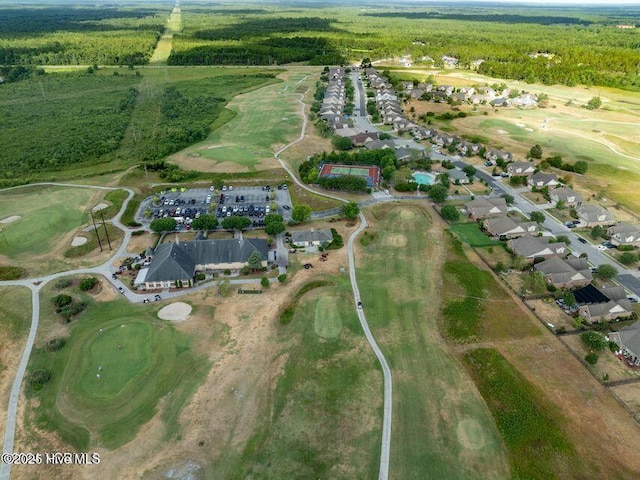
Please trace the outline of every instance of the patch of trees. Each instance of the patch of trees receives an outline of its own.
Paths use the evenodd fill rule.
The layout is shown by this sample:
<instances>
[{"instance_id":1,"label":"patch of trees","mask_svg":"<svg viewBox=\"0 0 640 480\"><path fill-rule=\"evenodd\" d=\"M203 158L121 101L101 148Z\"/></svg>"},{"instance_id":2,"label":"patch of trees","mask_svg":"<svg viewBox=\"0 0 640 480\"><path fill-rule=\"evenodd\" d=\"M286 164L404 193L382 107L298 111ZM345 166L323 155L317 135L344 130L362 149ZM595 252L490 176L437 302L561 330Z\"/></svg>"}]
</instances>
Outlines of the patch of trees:
<instances>
[{"instance_id":1,"label":"patch of trees","mask_svg":"<svg viewBox=\"0 0 640 480\"><path fill-rule=\"evenodd\" d=\"M90 278L85 278L80 281L79 287L81 291L86 291L90 290L98 283L98 279L95 277L88 277Z\"/></svg>"},{"instance_id":2,"label":"patch of trees","mask_svg":"<svg viewBox=\"0 0 640 480\"><path fill-rule=\"evenodd\" d=\"M56 312L62 316L68 324L72 318L86 309L87 304L84 302L74 300L70 295L63 294L59 294L52 299Z\"/></svg>"},{"instance_id":3,"label":"patch of trees","mask_svg":"<svg viewBox=\"0 0 640 480\"><path fill-rule=\"evenodd\" d=\"M0 78L2 78L2 83L11 83L31 78L33 76L45 75L44 69L31 66L24 66L20 65L12 66L0 66Z\"/></svg>"},{"instance_id":4,"label":"patch of trees","mask_svg":"<svg viewBox=\"0 0 640 480\"><path fill-rule=\"evenodd\" d=\"M230 216L232 217L226 217L222 222L222 228L229 230L243 230L251 225L251 220L246 217Z\"/></svg>"},{"instance_id":5,"label":"patch of trees","mask_svg":"<svg viewBox=\"0 0 640 480\"><path fill-rule=\"evenodd\" d=\"M169 232L174 231L177 225L177 221L171 217L167 217L165 218L161 218L155 219L151 222L150 227L152 231L156 233Z\"/></svg>"},{"instance_id":6,"label":"patch of trees","mask_svg":"<svg viewBox=\"0 0 640 480\"><path fill-rule=\"evenodd\" d=\"M294 207L292 213L292 220L296 222L303 222L310 218L311 212L311 208L307 205L303 204L299 204Z\"/></svg>"},{"instance_id":7,"label":"patch of trees","mask_svg":"<svg viewBox=\"0 0 640 480\"><path fill-rule=\"evenodd\" d=\"M362 16L385 17L397 17L411 19L436 19L457 20L479 22L503 23L514 24L531 24L546 25L567 24L588 25L593 22L575 17L561 16L529 15L484 13L486 14L466 13L445 13L431 10L427 12L406 11L404 12L386 12L366 13Z\"/></svg>"},{"instance_id":8,"label":"patch of trees","mask_svg":"<svg viewBox=\"0 0 640 480\"><path fill-rule=\"evenodd\" d=\"M343 207L343 213L345 217L351 220L354 220L358 216L360 212L360 208L356 202L347 202Z\"/></svg>"},{"instance_id":9,"label":"patch of trees","mask_svg":"<svg viewBox=\"0 0 640 480\"><path fill-rule=\"evenodd\" d=\"M265 216L264 220L265 226L265 232L269 235L274 236L284 232L286 228L283 219L281 215L274 214L270 214Z\"/></svg>"},{"instance_id":10,"label":"patch of trees","mask_svg":"<svg viewBox=\"0 0 640 480\"><path fill-rule=\"evenodd\" d=\"M192 228L196 230L204 230L202 231L214 230L218 225L218 220L215 216L204 214L199 217L193 220L192 224Z\"/></svg>"},{"instance_id":11,"label":"patch of trees","mask_svg":"<svg viewBox=\"0 0 640 480\"><path fill-rule=\"evenodd\" d=\"M349 175L343 175L338 177L320 177L317 181L318 185L326 189L333 190L340 190L352 192L366 192L368 187L365 178Z\"/></svg>"},{"instance_id":12,"label":"patch of trees","mask_svg":"<svg viewBox=\"0 0 640 480\"><path fill-rule=\"evenodd\" d=\"M584 174L588 172L589 164L584 160L579 160L572 164L563 162L562 157L560 156L556 156L552 157L548 157L540 163L540 168L545 169L549 167L549 166L563 170L580 174Z\"/></svg>"}]
</instances>

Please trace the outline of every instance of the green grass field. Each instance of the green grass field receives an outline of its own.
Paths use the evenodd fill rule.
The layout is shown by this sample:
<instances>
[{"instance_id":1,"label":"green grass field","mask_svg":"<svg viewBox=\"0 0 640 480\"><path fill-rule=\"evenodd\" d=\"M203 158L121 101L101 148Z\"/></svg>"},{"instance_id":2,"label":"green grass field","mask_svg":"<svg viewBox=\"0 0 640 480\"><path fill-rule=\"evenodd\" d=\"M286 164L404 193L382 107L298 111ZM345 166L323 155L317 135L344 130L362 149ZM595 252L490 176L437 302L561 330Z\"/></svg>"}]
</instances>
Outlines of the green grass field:
<instances>
[{"instance_id":1,"label":"green grass field","mask_svg":"<svg viewBox=\"0 0 640 480\"><path fill-rule=\"evenodd\" d=\"M483 397L494 416L507 448L509 461L514 478L523 479L533 479L590 478L590 472L583 470L583 464L580 456L566 438L562 430L563 419L541 392L528 382L500 353L492 349L476 349L465 353L464 360L469 372L473 377ZM567 469L564 473L559 467Z\"/></svg>"},{"instance_id":2,"label":"green grass field","mask_svg":"<svg viewBox=\"0 0 640 480\"><path fill-rule=\"evenodd\" d=\"M353 300L348 276L334 276L321 283L312 280L293 295L295 299L291 320L279 324L281 351L278 355L286 355L284 370L269 398L268 410L243 452L227 451L213 467L208 478L224 479L239 478L307 479L328 478L336 479L377 478L381 419L380 413L382 385L382 377L374 361L374 356L365 340L353 307Z\"/></svg>"},{"instance_id":3,"label":"green grass field","mask_svg":"<svg viewBox=\"0 0 640 480\"><path fill-rule=\"evenodd\" d=\"M480 227L476 222L470 223L453 224L448 228L462 241L473 247L481 247L499 245L501 242L490 239L485 233L481 231Z\"/></svg>"},{"instance_id":4,"label":"green grass field","mask_svg":"<svg viewBox=\"0 0 640 480\"><path fill-rule=\"evenodd\" d=\"M261 161L272 159L275 145L283 145L294 139L299 133L301 123L299 97L295 92L299 82L305 85L307 73L296 71L286 75L284 82L266 86L234 98L226 107L235 113L231 120L217 129L202 143L189 148L185 152L197 152L204 159L213 160L217 163L233 162L251 171L259 170ZM310 68L309 73L314 72Z\"/></svg>"},{"instance_id":5,"label":"green grass field","mask_svg":"<svg viewBox=\"0 0 640 480\"><path fill-rule=\"evenodd\" d=\"M23 287L0 287L0 324L2 327L3 335L10 339L14 339L26 335L29 330L31 322L31 292L27 289Z\"/></svg>"},{"instance_id":6,"label":"green grass field","mask_svg":"<svg viewBox=\"0 0 640 480\"><path fill-rule=\"evenodd\" d=\"M132 305L122 300L100 303L74 289L63 291L88 302L87 310L69 325L66 345L58 352L48 352L43 347L44 338L41 333L29 363L28 372L43 368L51 371L51 380L39 392L28 391L28 396L39 401L30 403L32 410L28 415L40 429L55 431L68 443L79 450L85 450L97 445L115 449L133 438L140 427L158 413L160 398L165 398L161 409L179 412L188 396L203 379L208 369L208 361L191 350L189 337L176 331L170 323L158 320L153 311L140 305ZM45 317L55 316L51 308L51 296L58 293L47 287L41 298L41 311L46 313ZM166 430L174 435L178 432L177 415L163 418ZM57 321L46 317L43 322Z\"/></svg>"},{"instance_id":7,"label":"green grass field","mask_svg":"<svg viewBox=\"0 0 640 480\"><path fill-rule=\"evenodd\" d=\"M100 191L82 188L52 187L54 186L16 189L0 193L0 219L19 214L20 219L3 225L0 234L0 252L13 260L22 260L29 256L43 255L57 248L57 245L64 236L87 222L89 209L93 207L97 197L105 194Z\"/></svg>"},{"instance_id":8,"label":"green grass field","mask_svg":"<svg viewBox=\"0 0 640 480\"><path fill-rule=\"evenodd\" d=\"M392 436L391 471L394 478L436 479L485 478L510 478L504 446L492 417L470 379L438 333L441 295L439 263L444 251L445 240L424 209L417 206L380 205L371 210L372 217L377 220L373 226L378 234L377 241L362 250L363 256L358 268L358 277L365 311L372 330L390 364L394 382L394 410Z\"/></svg>"}]
</instances>

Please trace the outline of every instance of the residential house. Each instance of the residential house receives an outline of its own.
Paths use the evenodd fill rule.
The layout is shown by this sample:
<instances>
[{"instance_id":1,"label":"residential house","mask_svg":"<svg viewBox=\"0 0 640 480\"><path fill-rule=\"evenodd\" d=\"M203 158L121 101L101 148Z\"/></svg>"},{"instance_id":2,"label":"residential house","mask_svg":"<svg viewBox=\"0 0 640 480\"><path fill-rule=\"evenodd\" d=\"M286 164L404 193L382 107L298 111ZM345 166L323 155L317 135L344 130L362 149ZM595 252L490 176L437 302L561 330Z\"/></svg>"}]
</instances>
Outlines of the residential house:
<instances>
[{"instance_id":1,"label":"residential house","mask_svg":"<svg viewBox=\"0 0 640 480\"><path fill-rule=\"evenodd\" d=\"M535 95L529 94L523 94L515 98L511 99L511 105L516 107L523 108L531 108L536 107L538 103Z\"/></svg>"},{"instance_id":2,"label":"residential house","mask_svg":"<svg viewBox=\"0 0 640 480\"><path fill-rule=\"evenodd\" d=\"M640 225L634 225L623 222L620 223L607 229L607 235L610 239L611 243L616 246L625 245L630 245L640 247Z\"/></svg>"},{"instance_id":3,"label":"residential house","mask_svg":"<svg viewBox=\"0 0 640 480\"><path fill-rule=\"evenodd\" d=\"M622 328L616 332L610 332L608 335L611 341L614 341L620 348L621 353L626 357L630 365L640 366L640 320L628 326Z\"/></svg>"},{"instance_id":4,"label":"residential house","mask_svg":"<svg viewBox=\"0 0 640 480\"><path fill-rule=\"evenodd\" d=\"M360 132L350 137L352 140L354 146L364 146L368 142L379 140L379 132Z\"/></svg>"},{"instance_id":5,"label":"residential house","mask_svg":"<svg viewBox=\"0 0 640 480\"><path fill-rule=\"evenodd\" d=\"M412 133L415 138L422 139L429 139L436 135L437 131L434 129L429 129L422 127L416 126L412 129Z\"/></svg>"},{"instance_id":6,"label":"residential house","mask_svg":"<svg viewBox=\"0 0 640 480\"><path fill-rule=\"evenodd\" d=\"M558 288L570 289L585 286L591 283L593 278L586 258L571 258L563 259L557 256L552 257L535 265L534 269L542 272L548 285L552 285Z\"/></svg>"},{"instance_id":7,"label":"residential house","mask_svg":"<svg viewBox=\"0 0 640 480\"><path fill-rule=\"evenodd\" d=\"M205 240L182 242L173 242L162 244L155 249L152 261L148 267L140 270L133 285L142 290L166 288L175 288L181 284L191 287L196 271L240 270L246 264L251 254L255 252L259 253L262 259L262 265L267 266L268 251L266 239L241 238L239 239Z\"/></svg>"},{"instance_id":8,"label":"residential house","mask_svg":"<svg viewBox=\"0 0 640 480\"><path fill-rule=\"evenodd\" d=\"M580 221L580 226L587 227L592 227L597 225L604 226L614 225L615 219L612 213L599 205L589 204L587 205L582 205L576 209L577 214Z\"/></svg>"},{"instance_id":9,"label":"residential house","mask_svg":"<svg viewBox=\"0 0 640 480\"><path fill-rule=\"evenodd\" d=\"M401 119L394 120L393 125L393 127L394 131L399 132L403 132L407 130L414 125L414 124L410 122L405 118L401 118Z\"/></svg>"},{"instance_id":10,"label":"residential house","mask_svg":"<svg viewBox=\"0 0 640 480\"><path fill-rule=\"evenodd\" d=\"M422 99L422 97L425 93L429 93L424 89L418 88L413 88L410 93L410 97L413 99Z\"/></svg>"},{"instance_id":11,"label":"residential house","mask_svg":"<svg viewBox=\"0 0 640 480\"><path fill-rule=\"evenodd\" d=\"M440 92L444 92L444 93L447 98L451 96L455 90L453 86L445 85L440 85L436 87L436 91Z\"/></svg>"},{"instance_id":12,"label":"residential house","mask_svg":"<svg viewBox=\"0 0 640 480\"><path fill-rule=\"evenodd\" d=\"M456 137L454 137L444 133L443 133L435 135L431 140L432 142L433 143L441 147L445 147L445 148L450 146L456 141Z\"/></svg>"},{"instance_id":13,"label":"residential house","mask_svg":"<svg viewBox=\"0 0 640 480\"><path fill-rule=\"evenodd\" d=\"M512 161L512 154L508 152L503 151L496 149L491 149L486 151L485 155L485 159L490 161L495 162L499 159L506 161Z\"/></svg>"},{"instance_id":14,"label":"residential house","mask_svg":"<svg viewBox=\"0 0 640 480\"><path fill-rule=\"evenodd\" d=\"M540 189L546 187L550 188L558 186L560 183L555 173L545 174L547 173L538 172L530 176L528 180L528 185L529 189L537 188Z\"/></svg>"},{"instance_id":15,"label":"residential house","mask_svg":"<svg viewBox=\"0 0 640 480\"><path fill-rule=\"evenodd\" d=\"M489 102L491 106L496 107L506 107L510 106L510 100L507 98L501 97L493 99Z\"/></svg>"},{"instance_id":16,"label":"residential house","mask_svg":"<svg viewBox=\"0 0 640 480\"><path fill-rule=\"evenodd\" d=\"M535 163L531 162L515 161L516 162L509 163L507 167L507 174L510 176L529 176L535 173L536 167Z\"/></svg>"},{"instance_id":17,"label":"residential house","mask_svg":"<svg viewBox=\"0 0 640 480\"><path fill-rule=\"evenodd\" d=\"M333 236L331 230L321 230L312 229L308 230L292 231L290 243L297 247L303 247L320 246L333 242Z\"/></svg>"},{"instance_id":18,"label":"residential house","mask_svg":"<svg viewBox=\"0 0 640 480\"><path fill-rule=\"evenodd\" d=\"M386 139L384 140L376 140L365 143L364 147L368 150L373 150L389 148L394 148L395 144L394 140L390 139Z\"/></svg>"},{"instance_id":19,"label":"residential house","mask_svg":"<svg viewBox=\"0 0 640 480\"><path fill-rule=\"evenodd\" d=\"M394 153L395 153L395 156L398 161L407 161L411 160L413 153L412 155L412 150L408 148L400 147L402 148L397 148Z\"/></svg>"},{"instance_id":20,"label":"residential house","mask_svg":"<svg viewBox=\"0 0 640 480\"><path fill-rule=\"evenodd\" d=\"M633 315L633 311L631 303L627 298L623 287L619 287L597 288L592 285L588 285L573 292L575 298L578 305L578 314L590 322L608 321L620 318L625 318Z\"/></svg>"},{"instance_id":21,"label":"residential house","mask_svg":"<svg viewBox=\"0 0 640 480\"><path fill-rule=\"evenodd\" d=\"M447 174L451 182L455 184L470 184L470 179L465 172L457 168L455 168L442 172Z\"/></svg>"},{"instance_id":22,"label":"residential house","mask_svg":"<svg viewBox=\"0 0 640 480\"><path fill-rule=\"evenodd\" d=\"M456 92L458 93L453 93L450 98L451 98L452 102L457 103L462 103L466 102L468 98L467 94L460 92Z\"/></svg>"},{"instance_id":23,"label":"residential house","mask_svg":"<svg viewBox=\"0 0 640 480\"><path fill-rule=\"evenodd\" d=\"M556 204L561 201L567 206L574 207L582 205L582 197L580 193L576 192L572 189L567 187L559 187L554 189L549 192L550 201Z\"/></svg>"},{"instance_id":24,"label":"residential house","mask_svg":"<svg viewBox=\"0 0 640 480\"><path fill-rule=\"evenodd\" d=\"M410 92L414 89L414 85L413 82L406 81L402 81L404 82L401 82L402 87L406 92Z\"/></svg>"},{"instance_id":25,"label":"residential house","mask_svg":"<svg viewBox=\"0 0 640 480\"><path fill-rule=\"evenodd\" d=\"M534 222L519 222L508 216L503 216L501 217L484 219L483 228L490 236L499 238L500 239L511 239L520 237L526 235L536 235L538 232L538 225Z\"/></svg>"},{"instance_id":26,"label":"residential house","mask_svg":"<svg viewBox=\"0 0 640 480\"><path fill-rule=\"evenodd\" d=\"M507 215L508 207L504 198L496 198L476 197L475 199L469 202L465 203L465 207L470 219L473 220L483 219Z\"/></svg>"},{"instance_id":27,"label":"residential house","mask_svg":"<svg viewBox=\"0 0 640 480\"><path fill-rule=\"evenodd\" d=\"M525 236L508 241L509 248L517 255L523 256L528 262L534 262L536 258L542 258L547 259L555 255L563 257L567 256L569 252L567 245L563 242L559 242L551 243L547 237L541 237Z\"/></svg>"},{"instance_id":28,"label":"residential house","mask_svg":"<svg viewBox=\"0 0 640 480\"><path fill-rule=\"evenodd\" d=\"M465 142L461 142L457 144L456 149L461 155L468 156L477 155L480 151L483 145L469 142Z\"/></svg>"}]
</instances>

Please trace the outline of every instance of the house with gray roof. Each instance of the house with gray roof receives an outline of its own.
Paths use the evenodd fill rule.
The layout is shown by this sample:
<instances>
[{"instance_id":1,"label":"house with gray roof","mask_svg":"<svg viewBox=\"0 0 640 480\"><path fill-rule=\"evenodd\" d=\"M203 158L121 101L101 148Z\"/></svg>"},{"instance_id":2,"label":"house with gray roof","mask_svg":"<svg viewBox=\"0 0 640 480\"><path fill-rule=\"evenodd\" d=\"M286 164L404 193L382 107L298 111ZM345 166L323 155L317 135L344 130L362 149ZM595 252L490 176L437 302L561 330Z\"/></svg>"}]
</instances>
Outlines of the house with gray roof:
<instances>
[{"instance_id":1,"label":"house with gray roof","mask_svg":"<svg viewBox=\"0 0 640 480\"><path fill-rule=\"evenodd\" d=\"M395 143L393 139L386 139L384 140L376 140L364 143L364 147L368 150L373 150L389 148L395 148Z\"/></svg>"},{"instance_id":2,"label":"house with gray roof","mask_svg":"<svg viewBox=\"0 0 640 480\"><path fill-rule=\"evenodd\" d=\"M535 222L518 222L508 216L503 216L495 218L490 218L483 221L483 228L490 236L502 239L508 239L517 238L526 235L536 235L538 232L538 224Z\"/></svg>"},{"instance_id":3,"label":"house with gray roof","mask_svg":"<svg viewBox=\"0 0 640 480\"><path fill-rule=\"evenodd\" d=\"M507 167L507 174L510 176L529 176L535 173L536 167L535 163L531 162L515 161L516 162L509 163Z\"/></svg>"},{"instance_id":4,"label":"house with gray roof","mask_svg":"<svg viewBox=\"0 0 640 480\"><path fill-rule=\"evenodd\" d=\"M573 292L578 306L578 314L590 322L608 321L620 318L625 318L633 315L633 311L631 303L626 297L625 290L621 287L596 288L591 285L587 286Z\"/></svg>"},{"instance_id":5,"label":"house with gray roof","mask_svg":"<svg viewBox=\"0 0 640 480\"><path fill-rule=\"evenodd\" d=\"M546 260L535 265L534 269L543 273L544 277L548 284L560 288L570 289L585 286L591 283L593 279L591 271L586 258L573 258L563 259L557 256L554 256Z\"/></svg>"},{"instance_id":6,"label":"house with gray roof","mask_svg":"<svg viewBox=\"0 0 640 480\"><path fill-rule=\"evenodd\" d=\"M291 231L291 244L298 247L302 247L319 246L333 242L333 236L331 230L321 230L312 229L308 230Z\"/></svg>"},{"instance_id":7,"label":"house with gray roof","mask_svg":"<svg viewBox=\"0 0 640 480\"><path fill-rule=\"evenodd\" d=\"M637 366L640 366L640 320L628 326L622 328L617 332L610 332L608 337L619 346L622 354L626 357L630 364Z\"/></svg>"},{"instance_id":8,"label":"house with gray roof","mask_svg":"<svg viewBox=\"0 0 640 480\"><path fill-rule=\"evenodd\" d=\"M532 174L527 181L529 189L537 188L540 189L545 187L552 188L558 186L560 183L556 174L554 173L546 174L548 173L537 172L539 173Z\"/></svg>"},{"instance_id":9,"label":"house with gray roof","mask_svg":"<svg viewBox=\"0 0 640 480\"><path fill-rule=\"evenodd\" d=\"M168 288L174 288L181 283L185 286L191 286L195 275L197 271L207 271L238 270L245 266L252 253L258 252L263 260L262 265L267 266L268 250L266 239L240 238L238 239L204 240L181 242L173 242L162 244L155 249L153 259L148 267L141 269L134 283L135 287L142 290Z\"/></svg>"},{"instance_id":10,"label":"house with gray roof","mask_svg":"<svg viewBox=\"0 0 640 480\"><path fill-rule=\"evenodd\" d=\"M517 255L524 257L527 261L532 262L538 258L548 259L556 255L564 258L570 253L566 243L562 242L551 243L547 237L541 237L525 236L508 241L509 248Z\"/></svg>"},{"instance_id":11,"label":"house with gray roof","mask_svg":"<svg viewBox=\"0 0 640 480\"><path fill-rule=\"evenodd\" d=\"M476 197L475 199L469 202L465 203L465 207L470 219L476 221L474 220L496 217L500 217L506 215L508 210L508 207L504 198L494 198Z\"/></svg>"},{"instance_id":12,"label":"house with gray roof","mask_svg":"<svg viewBox=\"0 0 640 480\"><path fill-rule=\"evenodd\" d=\"M455 184L470 184L470 179L467 174L458 168L454 168L446 171L445 172L448 176L451 182Z\"/></svg>"},{"instance_id":13,"label":"house with gray roof","mask_svg":"<svg viewBox=\"0 0 640 480\"><path fill-rule=\"evenodd\" d=\"M582 198L581 194L568 187L559 187L554 189L549 192L549 196L551 201L556 204L561 201L567 206L571 206L573 207L582 205Z\"/></svg>"},{"instance_id":14,"label":"house with gray roof","mask_svg":"<svg viewBox=\"0 0 640 480\"><path fill-rule=\"evenodd\" d=\"M507 161L512 161L512 153L503 151L496 149L491 149L486 151L485 155L485 159L494 162L500 159Z\"/></svg>"},{"instance_id":15,"label":"house with gray roof","mask_svg":"<svg viewBox=\"0 0 640 480\"><path fill-rule=\"evenodd\" d=\"M586 205L583 205L577 208L576 212L580 221L580 226L587 227L592 227L597 225L606 226L612 225L615 223L615 219L612 213L602 206L594 204L590 204Z\"/></svg>"},{"instance_id":16,"label":"house with gray roof","mask_svg":"<svg viewBox=\"0 0 640 480\"><path fill-rule=\"evenodd\" d=\"M461 155L467 156L476 155L480 152L482 146L481 144L464 141L457 144L455 149L462 154Z\"/></svg>"},{"instance_id":17,"label":"house with gray roof","mask_svg":"<svg viewBox=\"0 0 640 480\"><path fill-rule=\"evenodd\" d=\"M607 231L607 235L610 239L611 243L616 246L625 245L640 246L640 225L634 225L623 222L611 227Z\"/></svg>"}]
</instances>

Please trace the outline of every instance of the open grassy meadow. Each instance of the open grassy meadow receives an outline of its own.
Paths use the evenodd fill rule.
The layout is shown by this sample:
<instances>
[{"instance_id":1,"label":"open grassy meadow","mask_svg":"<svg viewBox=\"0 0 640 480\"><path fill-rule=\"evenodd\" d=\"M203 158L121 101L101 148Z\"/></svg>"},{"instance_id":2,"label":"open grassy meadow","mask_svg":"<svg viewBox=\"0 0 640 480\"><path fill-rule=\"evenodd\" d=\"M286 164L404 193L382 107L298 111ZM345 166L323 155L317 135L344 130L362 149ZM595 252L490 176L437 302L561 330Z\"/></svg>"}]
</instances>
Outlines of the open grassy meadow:
<instances>
[{"instance_id":1,"label":"open grassy meadow","mask_svg":"<svg viewBox=\"0 0 640 480\"><path fill-rule=\"evenodd\" d=\"M405 204L386 204L369 209L371 222L369 230L377 233L367 247L360 249L358 276L365 311L373 332L390 364L394 381L394 412L392 438L391 471L396 478L436 478L440 479L479 478L510 478L506 452L495 423L474 385L439 332L439 318L442 283L440 271L446 242L439 224L434 224L433 213L420 206Z\"/></svg>"},{"instance_id":2,"label":"open grassy meadow","mask_svg":"<svg viewBox=\"0 0 640 480\"><path fill-rule=\"evenodd\" d=\"M380 438L382 377L376 365L374 356L365 340L353 308L352 294L347 274L338 277L317 278L304 284L293 293L292 303L283 310L278 327L281 354L285 359L283 369L266 407L268 412L262 419L242 452L227 451L211 470L211 478L293 478L372 479L377 477Z\"/></svg>"},{"instance_id":3,"label":"open grassy meadow","mask_svg":"<svg viewBox=\"0 0 640 480\"><path fill-rule=\"evenodd\" d=\"M173 157L178 165L184 168L218 172L256 171L278 165L273 156L276 147L284 145L299 136L301 121L298 88L310 86L317 70L309 68L287 71L279 76L283 83L272 84L235 97L225 108L229 109L232 115L227 123L217 128L205 141L187 149Z\"/></svg>"},{"instance_id":4,"label":"open grassy meadow","mask_svg":"<svg viewBox=\"0 0 640 480\"><path fill-rule=\"evenodd\" d=\"M178 414L188 396L202 380L208 369L208 361L192 352L190 337L177 331L170 323L157 319L154 310L142 305L131 305L120 298L104 302L96 302L93 297L72 286L59 290L49 284L41 295L41 309L43 329L39 333L28 367L29 374L39 370L49 371L51 378L39 391L26 385L28 401L25 421L45 431L55 431L67 443L82 451L99 445L113 450L133 439L141 426L160 412L172 410L175 414L163 418L166 431L174 435L179 431ZM76 301L86 301L86 310L73 319L70 324L56 327L62 319L53 309L52 297L61 293L69 295ZM54 338L65 338L64 347L52 351L46 343Z\"/></svg>"}]
</instances>

